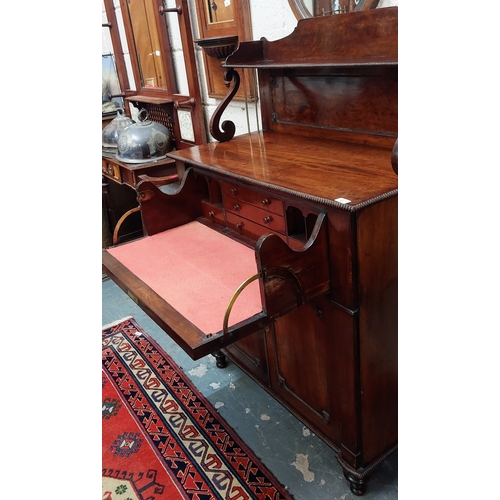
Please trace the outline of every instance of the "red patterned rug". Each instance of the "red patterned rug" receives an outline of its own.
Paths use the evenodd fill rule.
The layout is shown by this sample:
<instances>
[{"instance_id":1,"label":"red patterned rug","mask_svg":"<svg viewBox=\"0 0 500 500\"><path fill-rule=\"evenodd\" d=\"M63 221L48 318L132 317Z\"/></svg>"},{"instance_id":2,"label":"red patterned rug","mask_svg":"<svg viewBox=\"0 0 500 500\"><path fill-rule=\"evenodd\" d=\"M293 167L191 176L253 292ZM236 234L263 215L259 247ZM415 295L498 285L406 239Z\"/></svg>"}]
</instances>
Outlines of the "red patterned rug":
<instances>
[{"instance_id":1,"label":"red patterned rug","mask_svg":"<svg viewBox=\"0 0 500 500\"><path fill-rule=\"evenodd\" d=\"M107 500L289 500L293 498L246 446L167 354L130 318L103 330L102 445L102 499Z\"/></svg>"}]
</instances>

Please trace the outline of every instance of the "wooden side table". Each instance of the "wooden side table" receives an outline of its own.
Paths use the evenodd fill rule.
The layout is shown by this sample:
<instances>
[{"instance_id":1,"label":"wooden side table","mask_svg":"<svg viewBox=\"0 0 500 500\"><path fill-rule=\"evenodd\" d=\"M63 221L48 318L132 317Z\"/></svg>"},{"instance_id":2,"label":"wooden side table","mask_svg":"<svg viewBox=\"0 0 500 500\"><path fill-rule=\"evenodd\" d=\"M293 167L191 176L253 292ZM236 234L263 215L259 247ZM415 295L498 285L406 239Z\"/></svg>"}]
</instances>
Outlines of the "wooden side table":
<instances>
[{"instance_id":1,"label":"wooden side table","mask_svg":"<svg viewBox=\"0 0 500 500\"><path fill-rule=\"evenodd\" d=\"M178 179L174 160L169 158L145 163L126 163L111 157L102 156L102 190L103 202L110 232L113 236L112 243L117 244L118 236L122 242L142 236L143 232L139 205L137 201L136 187L141 180L147 178L160 185L177 181Z\"/></svg>"}]
</instances>

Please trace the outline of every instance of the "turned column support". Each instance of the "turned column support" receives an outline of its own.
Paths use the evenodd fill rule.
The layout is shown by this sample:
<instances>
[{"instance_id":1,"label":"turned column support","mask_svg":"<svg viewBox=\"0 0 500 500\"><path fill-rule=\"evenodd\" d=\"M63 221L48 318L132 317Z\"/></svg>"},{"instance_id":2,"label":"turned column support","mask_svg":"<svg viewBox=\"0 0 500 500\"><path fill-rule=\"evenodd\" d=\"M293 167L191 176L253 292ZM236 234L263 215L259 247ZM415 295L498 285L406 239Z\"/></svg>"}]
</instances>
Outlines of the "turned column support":
<instances>
[{"instance_id":1,"label":"turned column support","mask_svg":"<svg viewBox=\"0 0 500 500\"><path fill-rule=\"evenodd\" d=\"M362 477L355 475L344 469L344 477L349 481L350 489L353 495L360 496L364 495L366 491L366 484L367 478Z\"/></svg>"},{"instance_id":2,"label":"turned column support","mask_svg":"<svg viewBox=\"0 0 500 500\"><path fill-rule=\"evenodd\" d=\"M227 358L223 353L222 351L218 350L214 352L213 351L212 356L214 356L216 360L216 366L219 368L224 368L228 365Z\"/></svg>"},{"instance_id":3,"label":"turned column support","mask_svg":"<svg viewBox=\"0 0 500 500\"><path fill-rule=\"evenodd\" d=\"M353 468L343 459L341 454L337 455L337 459L343 470L344 476L349 482L351 492L357 496L362 496L366 491L366 485L372 475L375 468L379 465L393 453L397 450L397 444L376 460L366 467L362 467L358 469Z\"/></svg>"}]
</instances>

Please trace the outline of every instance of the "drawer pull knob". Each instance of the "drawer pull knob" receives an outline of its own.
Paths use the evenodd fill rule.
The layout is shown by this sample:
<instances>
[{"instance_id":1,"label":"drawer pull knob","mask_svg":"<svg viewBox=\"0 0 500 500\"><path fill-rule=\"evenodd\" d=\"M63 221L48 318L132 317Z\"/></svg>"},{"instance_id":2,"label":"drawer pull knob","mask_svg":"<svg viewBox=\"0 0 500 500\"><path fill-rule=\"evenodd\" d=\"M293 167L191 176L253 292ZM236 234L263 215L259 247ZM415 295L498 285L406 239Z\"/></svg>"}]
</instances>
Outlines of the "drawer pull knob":
<instances>
[{"instance_id":1,"label":"drawer pull knob","mask_svg":"<svg viewBox=\"0 0 500 500\"><path fill-rule=\"evenodd\" d=\"M269 205L270 203L271 202L267 199L263 199L261 203L264 205Z\"/></svg>"},{"instance_id":2,"label":"drawer pull knob","mask_svg":"<svg viewBox=\"0 0 500 500\"><path fill-rule=\"evenodd\" d=\"M215 215L216 214L212 211L211 210L208 214L209 216L213 218Z\"/></svg>"},{"instance_id":3,"label":"drawer pull knob","mask_svg":"<svg viewBox=\"0 0 500 500\"><path fill-rule=\"evenodd\" d=\"M233 187L232 189L231 187L231 192L232 194L236 194L237 190L237 189Z\"/></svg>"},{"instance_id":4,"label":"drawer pull knob","mask_svg":"<svg viewBox=\"0 0 500 500\"><path fill-rule=\"evenodd\" d=\"M233 205L233 209L236 211L240 210L240 206L238 204L234 204L236 205Z\"/></svg>"},{"instance_id":5,"label":"drawer pull knob","mask_svg":"<svg viewBox=\"0 0 500 500\"><path fill-rule=\"evenodd\" d=\"M243 222L238 222L237 224L236 222L236 226L239 230L240 229L243 227Z\"/></svg>"},{"instance_id":6,"label":"drawer pull knob","mask_svg":"<svg viewBox=\"0 0 500 500\"><path fill-rule=\"evenodd\" d=\"M273 218L271 216L267 216L263 218L263 222L267 224L268 223L272 222Z\"/></svg>"}]
</instances>

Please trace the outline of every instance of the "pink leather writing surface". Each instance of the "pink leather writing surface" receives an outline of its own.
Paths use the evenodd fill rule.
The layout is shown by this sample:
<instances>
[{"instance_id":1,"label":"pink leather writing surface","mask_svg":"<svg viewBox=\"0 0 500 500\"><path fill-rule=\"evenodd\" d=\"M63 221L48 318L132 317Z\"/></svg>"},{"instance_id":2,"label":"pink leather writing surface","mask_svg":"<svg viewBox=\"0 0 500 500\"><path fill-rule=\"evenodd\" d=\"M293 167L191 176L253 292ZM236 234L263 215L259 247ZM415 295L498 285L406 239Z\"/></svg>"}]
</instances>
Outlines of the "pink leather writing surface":
<instances>
[{"instance_id":1,"label":"pink leather writing surface","mask_svg":"<svg viewBox=\"0 0 500 500\"><path fill-rule=\"evenodd\" d=\"M216 333L222 329L224 316L230 300L239 285L248 278L257 273L254 250L239 243L197 222L192 222L182 226L109 249L108 252L157 293L185 317L205 333ZM258 281L253 282L240 294L233 307L229 321L229 326L263 311Z\"/></svg>"}]
</instances>

